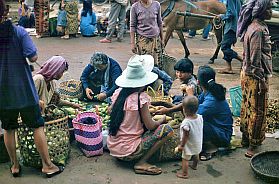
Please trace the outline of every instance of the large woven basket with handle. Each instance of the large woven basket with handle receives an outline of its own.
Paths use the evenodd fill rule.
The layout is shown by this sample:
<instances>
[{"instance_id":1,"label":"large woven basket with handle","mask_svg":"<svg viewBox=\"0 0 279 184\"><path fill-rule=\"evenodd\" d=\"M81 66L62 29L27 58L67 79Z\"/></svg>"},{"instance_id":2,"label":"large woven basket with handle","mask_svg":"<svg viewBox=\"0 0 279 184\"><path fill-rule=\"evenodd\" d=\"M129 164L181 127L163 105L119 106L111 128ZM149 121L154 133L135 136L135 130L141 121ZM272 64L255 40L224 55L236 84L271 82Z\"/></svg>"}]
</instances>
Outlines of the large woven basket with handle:
<instances>
[{"instance_id":1,"label":"large woven basket with handle","mask_svg":"<svg viewBox=\"0 0 279 184\"><path fill-rule=\"evenodd\" d=\"M162 66L162 70L163 70L170 76L171 76L172 79L175 79L176 77L175 73L174 66L175 65L177 61L176 58L173 57L168 55L166 52L163 52L161 60Z\"/></svg>"},{"instance_id":2,"label":"large woven basket with handle","mask_svg":"<svg viewBox=\"0 0 279 184\"><path fill-rule=\"evenodd\" d=\"M65 112L61 114L52 116L52 120L45 122L44 131L45 132L47 141L49 154L52 162L61 165L65 165L69 155L70 151L69 133L68 122L68 117ZM42 166L41 158L36 148L34 141L34 129L30 128L23 124L19 118L19 123L20 125L17 132L19 146L20 150L20 154L24 165L37 168L41 168Z\"/></svg>"},{"instance_id":3,"label":"large woven basket with handle","mask_svg":"<svg viewBox=\"0 0 279 184\"><path fill-rule=\"evenodd\" d=\"M67 98L80 98L82 96L83 92L82 85L81 81L79 81L71 79L72 80L65 81L60 83L58 90L58 92L62 97Z\"/></svg>"}]
</instances>

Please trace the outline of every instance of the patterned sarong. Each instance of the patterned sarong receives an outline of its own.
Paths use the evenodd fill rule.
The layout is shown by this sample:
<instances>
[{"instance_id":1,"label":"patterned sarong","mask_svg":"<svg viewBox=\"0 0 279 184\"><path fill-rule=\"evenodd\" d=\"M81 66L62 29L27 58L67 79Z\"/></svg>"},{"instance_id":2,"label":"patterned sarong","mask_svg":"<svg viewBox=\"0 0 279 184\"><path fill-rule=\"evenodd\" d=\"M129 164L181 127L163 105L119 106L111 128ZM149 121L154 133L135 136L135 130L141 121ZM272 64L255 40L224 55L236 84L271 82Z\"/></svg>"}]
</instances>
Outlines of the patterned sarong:
<instances>
[{"instance_id":1,"label":"patterned sarong","mask_svg":"<svg viewBox=\"0 0 279 184\"><path fill-rule=\"evenodd\" d=\"M268 96L268 91L264 91L264 89L259 90L259 80L256 79L250 76L245 75L245 73L241 71L241 81L242 93L243 99L242 97L241 112L241 123L240 128L242 132L242 140L244 144L248 144L252 146L259 146L265 138L266 120L267 105L268 101L267 94ZM266 83L268 87L268 80ZM261 91L261 93L258 92Z\"/></svg>"},{"instance_id":2,"label":"patterned sarong","mask_svg":"<svg viewBox=\"0 0 279 184\"><path fill-rule=\"evenodd\" d=\"M73 34L77 34L78 32L79 21L78 20L78 2L74 0L74 1L69 2L65 2L65 9L67 13L67 25L65 29L65 33L66 35Z\"/></svg>"},{"instance_id":3,"label":"patterned sarong","mask_svg":"<svg viewBox=\"0 0 279 184\"><path fill-rule=\"evenodd\" d=\"M144 156L153 146L155 143L166 137L171 137L174 133L174 132L170 125L164 124L162 125L161 125L154 131L150 131L150 130L144 133L141 144L138 147L135 152L128 156L120 158L119 159L126 161L137 160Z\"/></svg>"},{"instance_id":4,"label":"patterned sarong","mask_svg":"<svg viewBox=\"0 0 279 184\"><path fill-rule=\"evenodd\" d=\"M34 4L35 18L35 26L37 35L42 36L49 36L49 13L50 9L49 0L35 0Z\"/></svg>"},{"instance_id":5,"label":"patterned sarong","mask_svg":"<svg viewBox=\"0 0 279 184\"><path fill-rule=\"evenodd\" d=\"M158 66L161 70L162 66L161 60L162 54L162 48L161 41L159 36L153 38L149 38L139 35L136 36L136 40L137 50L139 55L149 54L153 56L154 58L154 64Z\"/></svg>"}]
</instances>

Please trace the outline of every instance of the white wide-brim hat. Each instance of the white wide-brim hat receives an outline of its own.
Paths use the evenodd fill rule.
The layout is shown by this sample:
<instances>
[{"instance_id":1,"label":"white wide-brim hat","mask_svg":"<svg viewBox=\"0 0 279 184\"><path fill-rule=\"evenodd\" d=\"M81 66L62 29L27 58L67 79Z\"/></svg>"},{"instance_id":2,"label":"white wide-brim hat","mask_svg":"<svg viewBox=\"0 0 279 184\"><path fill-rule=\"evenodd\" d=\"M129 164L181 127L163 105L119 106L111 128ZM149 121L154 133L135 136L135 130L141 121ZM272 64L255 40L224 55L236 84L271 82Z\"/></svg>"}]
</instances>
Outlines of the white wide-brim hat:
<instances>
[{"instance_id":1,"label":"white wide-brim hat","mask_svg":"<svg viewBox=\"0 0 279 184\"><path fill-rule=\"evenodd\" d=\"M115 82L119 87L131 88L142 87L152 83L153 82L158 78L158 75L150 71L153 69L154 65L154 60L152 56L150 55L133 55L128 62L127 67L122 73L121 76L118 77Z\"/></svg>"}]
</instances>

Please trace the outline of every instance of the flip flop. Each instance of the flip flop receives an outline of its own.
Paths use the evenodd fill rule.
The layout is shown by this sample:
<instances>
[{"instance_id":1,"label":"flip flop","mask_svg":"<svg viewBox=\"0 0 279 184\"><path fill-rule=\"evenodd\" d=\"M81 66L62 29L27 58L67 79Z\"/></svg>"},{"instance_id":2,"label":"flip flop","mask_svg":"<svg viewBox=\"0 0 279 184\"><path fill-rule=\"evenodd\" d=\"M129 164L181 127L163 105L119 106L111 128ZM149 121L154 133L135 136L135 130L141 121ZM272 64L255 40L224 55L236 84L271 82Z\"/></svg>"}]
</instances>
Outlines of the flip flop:
<instances>
[{"instance_id":1,"label":"flip flop","mask_svg":"<svg viewBox=\"0 0 279 184\"><path fill-rule=\"evenodd\" d=\"M19 171L14 173L12 173L12 168L11 170L12 167L11 165L10 171L13 177L17 177L21 176L21 165L19 165Z\"/></svg>"},{"instance_id":2,"label":"flip flop","mask_svg":"<svg viewBox=\"0 0 279 184\"><path fill-rule=\"evenodd\" d=\"M235 74L235 72L231 71L224 70L220 70L219 72L218 70L218 73L223 74Z\"/></svg>"},{"instance_id":3,"label":"flip flop","mask_svg":"<svg viewBox=\"0 0 279 184\"><path fill-rule=\"evenodd\" d=\"M152 165L150 166L146 167L148 168L134 168L135 173L137 174L152 175L158 175L162 173L161 169L155 166L156 165Z\"/></svg>"},{"instance_id":4,"label":"flip flop","mask_svg":"<svg viewBox=\"0 0 279 184\"><path fill-rule=\"evenodd\" d=\"M211 159L212 159L212 154L210 153L204 153L200 155L200 160L203 161L207 161Z\"/></svg>"},{"instance_id":5,"label":"flip flop","mask_svg":"<svg viewBox=\"0 0 279 184\"><path fill-rule=\"evenodd\" d=\"M246 152L245 155L245 157L250 158L251 158L255 155L248 152Z\"/></svg>"},{"instance_id":6,"label":"flip flop","mask_svg":"<svg viewBox=\"0 0 279 184\"><path fill-rule=\"evenodd\" d=\"M178 178L187 179L188 179L188 175L184 176L186 175L183 175L183 173L176 173L176 175Z\"/></svg>"},{"instance_id":7,"label":"flip flop","mask_svg":"<svg viewBox=\"0 0 279 184\"><path fill-rule=\"evenodd\" d=\"M62 166L58 166L59 170L55 172L47 173L46 172L46 177L49 178L50 178L59 174L63 172L64 171L64 167Z\"/></svg>"}]
</instances>

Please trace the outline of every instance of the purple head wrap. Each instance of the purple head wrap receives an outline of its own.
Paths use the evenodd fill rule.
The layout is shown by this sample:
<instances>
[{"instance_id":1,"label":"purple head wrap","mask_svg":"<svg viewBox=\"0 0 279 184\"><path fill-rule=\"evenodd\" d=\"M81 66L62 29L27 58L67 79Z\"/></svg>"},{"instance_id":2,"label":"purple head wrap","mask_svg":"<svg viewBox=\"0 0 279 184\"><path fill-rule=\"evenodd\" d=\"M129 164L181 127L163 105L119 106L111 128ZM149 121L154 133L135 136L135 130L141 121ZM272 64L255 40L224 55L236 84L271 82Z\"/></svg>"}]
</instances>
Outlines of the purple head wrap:
<instances>
[{"instance_id":1,"label":"purple head wrap","mask_svg":"<svg viewBox=\"0 0 279 184\"><path fill-rule=\"evenodd\" d=\"M240 37L240 41L243 41L247 28L254 18L258 18L262 16L265 12L271 0L250 0L245 4L243 5L241 10L240 13L238 21L237 36Z\"/></svg>"},{"instance_id":2,"label":"purple head wrap","mask_svg":"<svg viewBox=\"0 0 279 184\"><path fill-rule=\"evenodd\" d=\"M43 64L41 68L37 73L43 75L46 80L46 81L50 81L54 79L56 77L64 73L68 68L68 64L66 60L61 56L53 56Z\"/></svg>"}]
</instances>

